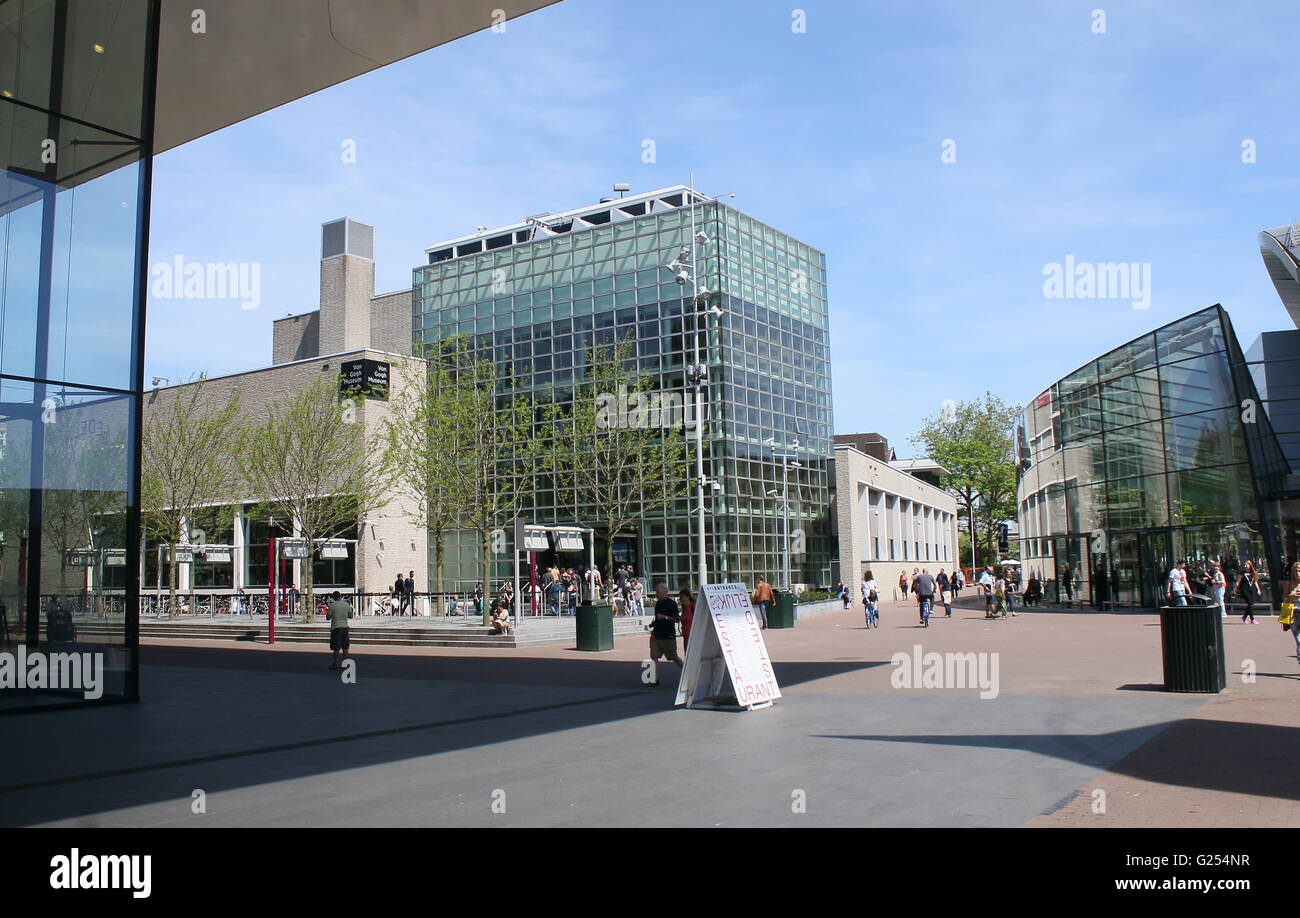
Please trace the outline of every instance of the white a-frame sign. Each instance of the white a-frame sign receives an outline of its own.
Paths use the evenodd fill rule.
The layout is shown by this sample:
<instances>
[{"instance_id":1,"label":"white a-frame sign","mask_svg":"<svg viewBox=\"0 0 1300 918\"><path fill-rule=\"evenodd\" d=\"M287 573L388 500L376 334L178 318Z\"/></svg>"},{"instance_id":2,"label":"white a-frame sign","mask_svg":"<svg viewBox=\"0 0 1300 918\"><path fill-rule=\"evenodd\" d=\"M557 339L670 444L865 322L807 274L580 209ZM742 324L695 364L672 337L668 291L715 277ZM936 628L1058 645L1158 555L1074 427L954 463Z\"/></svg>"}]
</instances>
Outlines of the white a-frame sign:
<instances>
[{"instance_id":1,"label":"white a-frame sign","mask_svg":"<svg viewBox=\"0 0 1300 918\"><path fill-rule=\"evenodd\" d=\"M769 706L781 695L746 585L742 583L709 584L702 588L695 613L675 704L690 707L739 707L746 710Z\"/></svg>"}]
</instances>

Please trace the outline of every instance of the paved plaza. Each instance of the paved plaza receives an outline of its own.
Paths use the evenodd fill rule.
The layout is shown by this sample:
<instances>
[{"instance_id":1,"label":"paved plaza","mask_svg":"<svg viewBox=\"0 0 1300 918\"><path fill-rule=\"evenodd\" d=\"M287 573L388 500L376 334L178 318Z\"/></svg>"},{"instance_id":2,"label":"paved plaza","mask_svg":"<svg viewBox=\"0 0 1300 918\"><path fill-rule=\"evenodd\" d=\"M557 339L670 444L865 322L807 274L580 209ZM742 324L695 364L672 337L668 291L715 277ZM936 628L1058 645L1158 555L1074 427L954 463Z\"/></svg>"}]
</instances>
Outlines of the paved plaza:
<instances>
[{"instance_id":1,"label":"paved plaza","mask_svg":"<svg viewBox=\"0 0 1300 918\"><path fill-rule=\"evenodd\" d=\"M1230 689L1218 697L1163 692L1156 615L1035 611L990 622L972 607L918 629L912 605L886 603L881 629L866 630L857 609L800 621L795 630L765 632L785 697L771 709L742 713L674 709L675 666L657 688L640 684L645 637L621 636L610 653L582 653L567 647L489 648L368 647L356 653L357 683L344 685L330 670L323 646L151 640L143 646L142 704L6 717L6 755L0 762L0 822L7 825L330 826L439 825L472 826L998 826L1293 825L1300 821L1300 780L1286 764L1300 755L1300 713L1294 643L1270 618L1255 626L1226 622ZM894 688L892 655L921 651L999 654L998 697L981 700L976 689ZM195 792L201 790L206 812L191 812Z\"/></svg>"}]
</instances>

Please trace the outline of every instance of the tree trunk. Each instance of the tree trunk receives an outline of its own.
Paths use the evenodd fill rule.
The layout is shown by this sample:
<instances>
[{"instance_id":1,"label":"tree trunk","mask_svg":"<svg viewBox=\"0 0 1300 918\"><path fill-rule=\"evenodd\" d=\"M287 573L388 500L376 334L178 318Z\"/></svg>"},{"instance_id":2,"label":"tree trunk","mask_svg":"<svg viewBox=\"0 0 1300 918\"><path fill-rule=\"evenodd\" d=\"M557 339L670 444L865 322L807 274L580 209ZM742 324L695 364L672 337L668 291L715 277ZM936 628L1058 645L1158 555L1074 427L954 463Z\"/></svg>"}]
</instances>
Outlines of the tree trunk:
<instances>
[{"instance_id":1,"label":"tree trunk","mask_svg":"<svg viewBox=\"0 0 1300 918\"><path fill-rule=\"evenodd\" d=\"M443 591L444 561L443 557L445 538L443 528L438 528L434 533L436 559L435 566L435 580L436 588L431 585L430 592L437 591L440 595ZM443 604L445 600L441 595L438 600L438 609L445 611Z\"/></svg>"},{"instance_id":2,"label":"tree trunk","mask_svg":"<svg viewBox=\"0 0 1300 918\"><path fill-rule=\"evenodd\" d=\"M307 557L303 562L303 588L301 592L300 601L305 600L306 604L303 614L303 623L311 623L314 619L315 610L314 593L314 575L312 553L313 540L307 539L308 552Z\"/></svg>"},{"instance_id":3,"label":"tree trunk","mask_svg":"<svg viewBox=\"0 0 1300 918\"><path fill-rule=\"evenodd\" d=\"M177 587L178 563L176 557L177 541L173 540L169 544L169 619L174 620L179 619L179 610L177 604Z\"/></svg>"},{"instance_id":4,"label":"tree trunk","mask_svg":"<svg viewBox=\"0 0 1300 918\"><path fill-rule=\"evenodd\" d=\"M491 626L491 615L489 609L488 597L490 593L490 547L491 535L490 531L486 531L482 534L482 576L481 580L483 592L482 602L482 622L484 626Z\"/></svg>"}]
</instances>

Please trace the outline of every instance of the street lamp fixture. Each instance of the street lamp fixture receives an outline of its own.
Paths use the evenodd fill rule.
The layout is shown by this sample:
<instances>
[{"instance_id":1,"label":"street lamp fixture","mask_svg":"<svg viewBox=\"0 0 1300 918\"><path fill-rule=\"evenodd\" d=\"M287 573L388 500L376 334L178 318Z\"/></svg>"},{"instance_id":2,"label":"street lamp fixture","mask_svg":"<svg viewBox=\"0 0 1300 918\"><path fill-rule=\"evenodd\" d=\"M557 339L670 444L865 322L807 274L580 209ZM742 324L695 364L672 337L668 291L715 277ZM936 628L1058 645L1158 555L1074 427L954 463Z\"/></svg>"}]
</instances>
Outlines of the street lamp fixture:
<instances>
[{"instance_id":1,"label":"street lamp fixture","mask_svg":"<svg viewBox=\"0 0 1300 918\"><path fill-rule=\"evenodd\" d=\"M803 468L796 458L799 445L798 438L793 441L792 451L779 451L775 437L768 437L764 441L772 451L774 458L781 459L782 477L781 497L783 521L783 545L782 590L789 591L792 587L789 517L789 470ZM776 497L776 491L769 491L769 496Z\"/></svg>"},{"instance_id":2,"label":"street lamp fixture","mask_svg":"<svg viewBox=\"0 0 1300 918\"><path fill-rule=\"evenodd\" d=\"M718 494L722 489L721 482L707 477L704 470L703 441L704 404L708 393L709 376L707 363L701 347L701 333L706 331L697 319L711 312L719 317L724 313L717 303L707 304L713 293L698 281L692 272L692 266L698 262L696 248L710 243L709 235L696 226L696 206L702 200L717 201L717 197L705 199L695 193L692 174L689 192L691 228L690 243L681 246L677 255L666 267L682 290L682 310L683 363L686 363L687 313L693 311L697 318L690 330L694 358L684 370L683 382L694 389L695 479L697 494L697 574L699 588L708 583L706 543L705 493L707 488ZM689 283L694 310L689 309L686 302Z\"/></svg>"}]
</instances>

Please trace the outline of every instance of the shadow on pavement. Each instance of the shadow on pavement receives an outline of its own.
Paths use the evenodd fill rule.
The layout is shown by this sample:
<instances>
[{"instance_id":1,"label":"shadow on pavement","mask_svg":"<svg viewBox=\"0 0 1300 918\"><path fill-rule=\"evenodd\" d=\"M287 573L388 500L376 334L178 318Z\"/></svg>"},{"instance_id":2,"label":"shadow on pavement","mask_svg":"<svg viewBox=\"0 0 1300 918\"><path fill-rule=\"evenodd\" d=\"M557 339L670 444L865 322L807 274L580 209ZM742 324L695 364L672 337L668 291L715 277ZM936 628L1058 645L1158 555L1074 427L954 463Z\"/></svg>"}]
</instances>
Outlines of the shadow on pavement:
<instances>
[{"instance_id":1,"label":"shadow on pavement","mask_svg":"<svg viewBox=\"0 0 1300 918\"><path fill-rule=\"evenodd\" d=\"M1118 742L1138 740L1141 744L1117 763L1109 766L1109 771L1152 783L1300 801L1300 775L1293 764L1300 759L1300 727L1191 718L1103 734ZM1085 764L1098 755L1097 736L1021 734L897 736L893 735L820 735L825 738L1021 750Z\"/></svg>"},{"instance_id":2,"label":"shadow on pavement","mask_svg":"<svg viewBox=\"0 0 1300 918\"><path fill-rule=\"evenodd\" d=\"M213 793L392 763L673 711L676 667L658 688L640 685L640 663L573 652L573 658L354 654L368 695L349 697L346 719L334 707L340 682L320 650L255 651L226 647L168 647L144 646L143 686L166 677L166 694L136 705L22 716L6 725L21 727L20 741L11 746L0 792L0 825L21 825L71 819L170 800L186 807L192 787ZM886 664L862 661L773 663L779 683L789 686ZM377 680L423 681L447 690L443 707L426 686L399 710L392 703L392 683ZM300 676L274 692L264 691L257 679L240 680L249 673ZM194 670L193 682L156 670L160 665Z\"/></svg>"}]
</instances>

